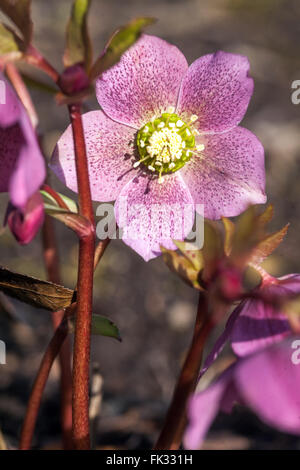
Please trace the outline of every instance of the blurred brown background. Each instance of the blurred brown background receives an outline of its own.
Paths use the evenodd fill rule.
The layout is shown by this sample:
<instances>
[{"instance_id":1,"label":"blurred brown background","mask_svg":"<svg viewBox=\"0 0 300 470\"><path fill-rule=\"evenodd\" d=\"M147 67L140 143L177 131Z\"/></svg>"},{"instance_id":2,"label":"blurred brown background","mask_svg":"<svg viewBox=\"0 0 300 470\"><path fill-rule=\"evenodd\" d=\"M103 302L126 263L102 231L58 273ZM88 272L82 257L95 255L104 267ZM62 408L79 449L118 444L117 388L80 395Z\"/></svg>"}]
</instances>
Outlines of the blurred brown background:
<instances>
[{"instance_id":1,"label":"blurred brown background","mask_svg":"<svg viewBox=\"0 0 300 470\"><path fill-rule=\"evenodd\" d=\"M269 201L275 205L276 214L274 226L278 228L288 222L292 223L287 239L267 264L267 268L276 275L300 271L299 230L300 191L298 182L300 174L300 107L291 103L291 82L300 78L300 0L170 0L94 0L90 16L90 23L95 55L99 54L112 31L132 18L140 15L155 16L159 21L148 31L177 45L191 62L202 55L219 49L247 55L251 64L251 73L255 81L255 91L243 124L260 138L266 150L267 190ZM104 382L104 400L95 440L97 446L110 445L129 449L150 447L156 436L173 389L180 365L191 335L197 300L197 294L169 272L161 258L147 263L120 241L114 241L109 247L96 274L94 311L108 316L119 326L123 340L120 344L111 338L93 337L92 357L99 365ZM0 427L12 445L16 444L31 384L46 344L52 335L50 314L12 301L21 322L11 322L3 314L0 318L0 338L7 343L7 364L0 366ZM205 445L206 448L259 448L300 449L299 439L272 431L245 410L236 410L231 417L225 415L218 418ZM71 4L71 0L33 0L33 16L35 23L35 44L55 66L61 69L61 59L64 43L64 30ZM29 247L19 247L6 230L0 237L0 263L14 270L38 276L45 277L39 236ZM48 158L57 139L68 123L66 109L56 106L51 96L32 89L32 95L40 117L40 130L43 135ZM58 370L55 366L46 391L35 440L36 447L48 446L57 441L59 435ZM64 284L72 288L76 281L77 246L75 237L57 223ZM0 195L0 214L4 216L6 196ZM52 183L57 190L66 191L53 176ZM97 109L98 105L94 98L88 102L89 109Z\"/></svg>"}]
</instances>

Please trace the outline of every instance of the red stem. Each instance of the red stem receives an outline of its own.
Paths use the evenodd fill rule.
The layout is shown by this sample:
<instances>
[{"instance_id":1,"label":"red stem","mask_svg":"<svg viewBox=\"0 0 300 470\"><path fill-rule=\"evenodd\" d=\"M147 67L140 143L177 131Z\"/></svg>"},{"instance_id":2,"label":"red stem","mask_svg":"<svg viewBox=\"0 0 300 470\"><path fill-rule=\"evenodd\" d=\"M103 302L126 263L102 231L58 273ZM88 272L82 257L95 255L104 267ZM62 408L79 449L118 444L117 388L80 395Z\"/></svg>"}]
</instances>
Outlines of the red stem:
<instances>
[{"instance_id":1,"label":"red stem","mask_svg":"<svg viewBox=\"0 0 300 470\"><path fill-rule=\"evenodd\" d=\"M28 405L24 422L22 428L19 449L22 450L26 450L30 449L33 434L42 396L52 365L66 337L68 332L66 323L63 321L60 326L56 329L53 337L50 342L42 360L40 367L33 386Z\"/></svg>"},{"instance_id":2,"label":"red stem","mask_svg":"<svg viewBox=\"0 0 300 470\"><path fill-rule=\"evenodd\" d=\"M45 184L42 186L42 190L43 190L48 193L53 197L59 206L59 207L67 210L68 212L69 210L69 208L59 194L52 188L49 185Z\"/></svg>"},{"instance_id":3,"label":"red stem","mask_svg":"<svg viewBox=\"0 0 300 470\"><path fill-rule=\"evenodd\" d=\"M71 347L69 337L67 337L59 353L60 373L61 420L63 443L64 449L69 450L73 448L72 435L72 383L71 360ZM60 278L59 259L55 232L52 219L48 216L46 216L42 231L43 239L43 249L44 259L48 280L55 283L60 284ZM64 311L62 310L53 313L52 318L54 330L58 328L61 323L64 316Z\"/></svg>"},{"instance_id":4,"label":"red stem","mask_svg":"<svg viewBox=\"0 0 300 470\"><path fill-rule=\"evenodd\" d=\"M79 246L78 278L77 285L77 308L74 341L73 366L73 437L75 448L79 450L88 450L90 446L89 421L89 373L92 306L93 280L95 245L95 234L94 217L91 196L86 151L82 121L79 104L73 104L69 106L69 111L73 133L79 200L79 206L80 214L87 218L91 224L91 230L89 235L80 239Z\"/></svg>"},{"instance_id":5,"label":"red stem","mask_svg":"<svg viewBox=\"0 0 300 470\"><path fill-rule=\"evenodd\" d=\"M205 296L200 294L196 320L193 338L186 358L176 385L171 403L169 407L163 428L156 444L153 450L178 450L180 446L186 422L186 408L189 397L194 392L202 359L203 350L206 339L214 325L212 319L208 316L207 309L207 300Z\"/></svg>"},{"instance_id":6,"label":"red stem","mask_svg":"<svg viewBox=\"0 0 300 470\"><path fill-rule=\"evenodd\" d=\"M28 49L25 57L28 63L38 68L48 75L55 83L57 83L59 79L59 74L54 68L40 53L35 47L31 45Z\"/></svg>"}]
</instances>

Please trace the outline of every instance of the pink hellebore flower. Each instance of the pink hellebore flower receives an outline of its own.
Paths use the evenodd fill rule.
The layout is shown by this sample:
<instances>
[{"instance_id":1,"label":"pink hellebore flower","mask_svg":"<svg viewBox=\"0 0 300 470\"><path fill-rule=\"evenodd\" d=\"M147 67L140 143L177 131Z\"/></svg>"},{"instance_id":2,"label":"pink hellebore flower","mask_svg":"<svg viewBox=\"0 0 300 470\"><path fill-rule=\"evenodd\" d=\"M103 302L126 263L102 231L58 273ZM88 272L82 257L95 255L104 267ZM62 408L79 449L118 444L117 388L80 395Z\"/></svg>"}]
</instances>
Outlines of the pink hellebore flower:
<instances>
[{"instance_id":1,"label":"pink hellebore flower","mask_svg":"<svg viewBox=\"0 0 300 470\"><path fill-rule=\"evenodd\" d=\"M230 340L233 350L241 359L221 375L218 380L204 391L193 396L190 402L189 411L189 424L186 432L185 441L186 448L199 448L210 425L219 410L230 412L235 401L250 407L263 421L285 432L300 434L300 399L296 392L300 386L300 339L293 336L287 317L275 307L270 304L271 300L290 298L300 293L300 274L291 274L277 279L271 277L256 291L261 294L261 298L252 298L241 302L231 315L222 334L217 341L212 351L208 356L200 373L200 378L219 355L227 340ZM296 346L299 352L293 351ZM265 296L266 301L262 300Z\"/></svg>"},{"instance_id":2,"label":"pink hellebore flower","mask_svg":"<svg viewBox=\"0 0 300 470\"><path fill-rule=\"evenodd\" d=\"M185 448L192 449L199 449L207 431L219 410L230 412L236 402L249 407L265 422L281 431L300 435L300 398L299 394L300 384L300 337L291 336L283 341L238 361L221 375L218 380L204 391L193 396L189 405L189 424L185 434L184 441Z\"/></svg>"},{"instance_id":3,"label":"pink hellebore flower","mask_svg":"<svg viewBox=\"0 0 300 470\"><path fill-rule=\"evenodd\" d=\"M253 353L283 339L292 334L290 324L284 312L279 311L277 307L271 305L271 301L276 299L287 300L300 293L300 274L290 274L277 279L270 276L269 280L254 291L253 294L258 294L257 298L254 296L241 302L232 313L227 322L224 331L217 340L211 352L207 357L201 370L199 379L203 375L220 353L229 339L232 348L236 355L242 357Z\"/></svg>"},{"instance_id":4,"label":"pink hellebore flower","mask_svg":"<svg viewBox=\"0 0 300 470\"><path fill-rule=\"evenodd\" d=\"M6 216L6 221L19 243L23 244L28 243L32 240L43 221L44 215L42 199L38 191L45 178L45 166L34 131L25 110L9 84L0 72L1 95L0 104L0 192L9 192L10 202Z\"/></svg>"},{"instance_id":5,"label":"pink hellebore flower","mask_svg":"<svg viewBox=\"0 0 300 470\"><path fill-rule=\"evenodd\" d=\"M191 230L197 205L204 204L204 215L212 219L240 214L250 204L266 202L265 189L264 153L262 145L252 133L238 125L245 113L253 91L253 80L248 76L249 64L246 57L222 52L207 55L198 59L189 67L185 57L176 47L157 37L144 35L122 57L119 63L104 73L96 80L96 95L102 110L84 114L83 118L93 200L104 201L116 200L115 213L118 225L124 228L123 241L134 249L147 261L161 254L160 246L175 249L172 239L184 239ZM53 155L52 168L57 175L70 189L77 191L73 144L71 127L68 128L59 140Z\"/></svg>"}]
</instances>

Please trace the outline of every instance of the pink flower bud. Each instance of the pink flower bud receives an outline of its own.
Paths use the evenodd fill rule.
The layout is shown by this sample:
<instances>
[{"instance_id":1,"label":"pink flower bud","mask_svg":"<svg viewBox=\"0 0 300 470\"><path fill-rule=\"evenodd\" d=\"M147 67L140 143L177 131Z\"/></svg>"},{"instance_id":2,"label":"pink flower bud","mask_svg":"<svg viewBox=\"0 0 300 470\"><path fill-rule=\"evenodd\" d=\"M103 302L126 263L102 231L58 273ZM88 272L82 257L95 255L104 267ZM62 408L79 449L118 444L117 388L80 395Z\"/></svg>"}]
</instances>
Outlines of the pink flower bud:
<instances>
[{"instance_id":1,"label":"pink flower bud","mask_svg":"<svg viewBox=\"0 0 300 470\"><path fill-rule=\"evenodd\" d=\"M18 208L9 203L7 210L5 221L18 242L22 245L30 243L37 233L44 220L44 211L42 198L39 192L36 192L28 201L24 209Z\"/></svg>"},{"instance_id":2,"label":"pink flower bud","mask_svg":"<svg viewBox=\"0 0 300 470\"><path fill-rule=\"evenodd\" d=\"M59 83L61 88L65 94L70 95L77 93L89 87L89 79L82 65L80 64L76 64L65 69L60 78Z\"/></svg>"}]
</instances>

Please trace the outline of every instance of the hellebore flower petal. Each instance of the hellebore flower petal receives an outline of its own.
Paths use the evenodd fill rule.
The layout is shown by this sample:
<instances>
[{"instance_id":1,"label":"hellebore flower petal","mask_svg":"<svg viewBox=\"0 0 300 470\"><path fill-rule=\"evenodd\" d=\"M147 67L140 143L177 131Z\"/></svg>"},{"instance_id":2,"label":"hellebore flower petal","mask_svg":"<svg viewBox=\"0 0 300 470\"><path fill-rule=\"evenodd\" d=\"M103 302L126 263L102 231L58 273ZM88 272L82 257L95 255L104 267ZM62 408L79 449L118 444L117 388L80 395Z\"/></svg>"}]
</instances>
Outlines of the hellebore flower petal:
<instances>
[{"instance_id":1,"label":"hellebore flower petal","mask_svg":"<svg viewBox=\"0 0 300 470\"><path fill-rule=\"evenodd\" d=\"M231 368L221 381L220 379L206 390L199 394L195 394L191 399L189 405L189 423L184 438L184 448L197 450L203 441L207 432L220 409L222 400L229 382L231 379Z\"/></svg>"},{"instance_id":2,"label":"hellebore flower petal","mask_svg":"<svg viewBox=\"0 0 300 470\"><path fill-rule=\"evenodd\" d=\"M204 146L203 155L195 158L182 168L181 173L192 194L195 204L204 204L204 216L210 219L218 219L222 216L227 217L238 215L250 205L266 202L265 187L264 150L260 142L251 132L244 128L238 127L223 134L204 136L200 139Z\"/></svg>"},{"instance_id":3,"label":"hellebore flower petal","mask_svg":"<svg viewBox=\"0 0 300 470\"><path fill-rule=\"evenodd\" d=\"M38 190L44 179L46 174L44 161L35 134L25 110L8 83L2 75L0 78L5 85L6 99L4 104L0 104L0 192L10 192L11 203L15 206L23 210L26 205L29 198Z\"/></svg>"},{"instance_id":4,"label":"hellebore flower petal","mask_svg":"<svg viewBox=\"0 0 300 470\"><path fill-rule=\"evenodd\" d=\"M242 313L244 308L244 304L248 301L243 301L236 307L228 319L226 324L224 330L217 340L210 353L208 354L200 371L198 381L217 358L222 351L224 347L227 342L231 337L235 324L238 318Z\"/></svg>"},{"instance_id":5,"label":"hellebore flower petal","mask_svg":"<svg viewBox=\"0 0 300 470\"><path fill-rule=\"evenodd\" d=\"M9 226L11 231L18 242L22 245L30 243L42 225L44 220L44 209L42 197L38 191L29 199L24 209L21 209L9 204L6 216L6 222Z\"/></svg>"},{"instance_id":6,"label":"hellebore flower petal","mask_svg":"<svg viewBox=\"0 0 300 470\"><path fill-rule=\"evenodd\" d=\"M22 146L16 160L14 168L9 181L9 191L12 204L18 207L22 208L26 205L28 200L40 187L45 179L46 175L45 163L38 144L35 133L32 127L28 117L23 109L19 123L25 142ZM6 152L6 157L8 160L8 155Z\"/></svg>"},{"instance_id":7,"label":"hellebore flower petal","mask_svg":"<svg viewBox=\"0 0 300 470\"><path fill-rule=\"evenodd\" d=\"M88 160L92 199L105 202L115 200L123 187L133 177L132 170L134 170L132 165L134 136L135 132L132 128L122 125L111 120L101 111L92 111L82 116ZM76 175L74 147L71 124L60 138L57 144L53 154L50 166L60 180L64 182L68 188L77 192L77 179Z\"/></svg>"},{"instance_id":8,"label":"hellebore flower petal","mask_svg":"<svg viewBox=\"0 0 300 470\"><path fill-rule=\"evenodd\" d=\"M122 190L116 202L115 209L116 219L119 226L125 229L122 239L127 245L131 247L147 261L157 256L161 253L160 246L170 249L177 249L171 239L183 240L190 231L193 225L194 217L194 204L188 189L178 173L171 176L166 176L163 184L159 184L157 179L150 180L146 177L136 177L127 184Z\"/></svg>"},{"instance_id":9,"label":"hellebore flower petal","mask_svg":"<svg viewBox=\"0 0 300 470\"><path fill-rule=\"evenodd\" d=\"M153 117L161 115L168 106L176 107L181 81L189 66L183 54L174 46L155 36L143 35L121 58L120 62L105 72L96 81L96 94L100 105L105 113L114 120L138 129Z\"/></svg>"},{"instance_id":10,"label":"hellebore flower petal","mask_svg":"<svg viewBox=\"0 0 300 470\"><path fill-rule=\"evenodd\" d=\"M249 62L246 57L219 51L219 52L201 57L191 64L183 80L177 108L178 112L184 116L197 115L198 119L196 126L199 132L212 133L228 131L239 124L245 113L252 95L254 86L252 78L248 77L249 67Z\"/></svg>"},{"instance_id":11,"label":"hellebore flower petal","mask_svg":"<svg viewBox=\"0 0 300 470\"><path fill-rule=\"evenodd\" d=\"M247 406L251 408L263 421L281 431L296 434L300 434L300 398L299 394L300 384L300 370L299 363L293 362L293 344L295 340L299 342L299 338L293 336L279 343L270 347L242 362L236 367L235 376L235 383Z\"/></svg>"},{"instance_id":12,"label":"hellebore flower petal","mask_svg":"<svg viewBox=\"0 0 300 470\"><path fill-rule=\"evenodd\" d=\"M0 99L0 128L3 128L11 126L16 123L19 119L21 114L21 105L15 93L10 85L1 72L0 73L0 94L1 92Z\"/></svg>"},{"instance_id":13,"label":"hellebore flower petal","mask_svg":"<svg viewBox=\"0 0 300 470\"><path fill-rule=\"evenodd\" d=\"M295 351L294 343L300 344L300 339L292 336L249 357L240 359L220 376L218 380L204 391L196 394L190 399L188 414L189 422L184 439L185 448L192 449L199 448L203 441L205 434L213 420L219 410L230 411L236 401L248 407L258 415L261 420L281 431L300 435L300 399L299 395L300 379L300 351ZM208 408L208 420L205 416ZM297 360L293 355L297 352ZM201 423L204 418L204 425Z\"/></svg>"},{"instance_id":14,"label":"hellebore flower petal","mask_svg":"<svg viewBox=\"0 0 300 470\"><path fill-rule=\"evenodd\" d=\"M239 356L243 356L248 355L273 343L282 340L287 336L291 335L291 328L287 316L269 303L259 299L250 299L244 302L244 307L235 321L230 338L233 351ZM261 288L267 297L271 299L280 297L282 299L291 295L300 293L300 274L291 274L280 278L276 282Z\"/></svg>"}]
</instances>

